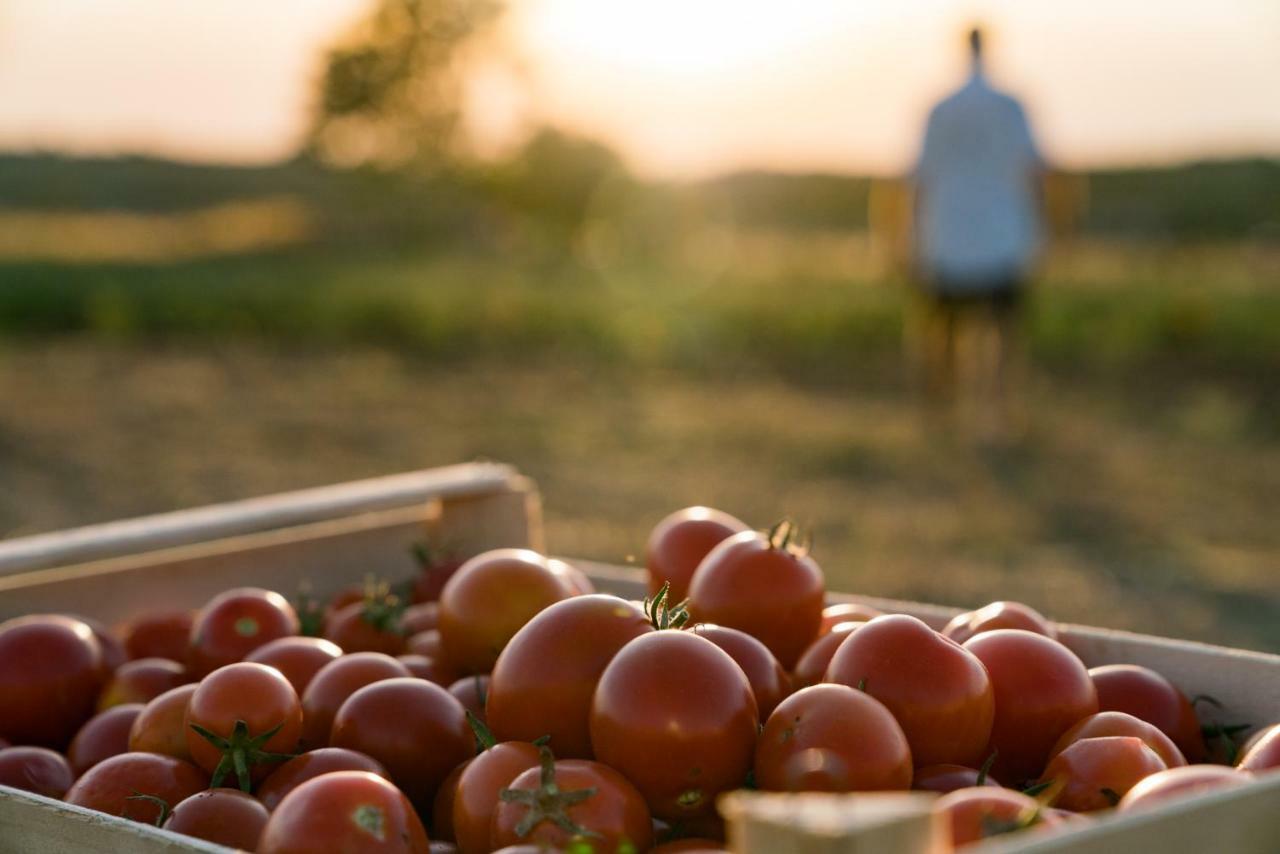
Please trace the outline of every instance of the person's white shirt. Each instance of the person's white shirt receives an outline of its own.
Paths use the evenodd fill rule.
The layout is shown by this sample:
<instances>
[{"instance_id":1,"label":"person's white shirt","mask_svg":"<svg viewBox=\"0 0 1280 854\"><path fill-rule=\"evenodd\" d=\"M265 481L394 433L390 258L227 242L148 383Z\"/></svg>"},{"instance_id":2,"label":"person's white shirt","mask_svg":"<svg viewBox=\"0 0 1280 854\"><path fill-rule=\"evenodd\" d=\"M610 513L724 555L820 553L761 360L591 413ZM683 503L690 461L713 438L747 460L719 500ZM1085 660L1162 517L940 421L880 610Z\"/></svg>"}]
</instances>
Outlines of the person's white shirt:
<instances>
[{"instance_id":1,"label":"person's white shirt","mask_svg":"<svg viewBox=\"0 0 1280 854\"><path fill-rule=\"evenodd\" d=\"M1014 98L991 88L977 63L967 84L935 106L929 117L923 147L916 169L916 259L934 288L977 291L1024 276L1033 262L1042 240L1037 186L1043 165L1022 107Z\"/></svg>"}]
</instances>

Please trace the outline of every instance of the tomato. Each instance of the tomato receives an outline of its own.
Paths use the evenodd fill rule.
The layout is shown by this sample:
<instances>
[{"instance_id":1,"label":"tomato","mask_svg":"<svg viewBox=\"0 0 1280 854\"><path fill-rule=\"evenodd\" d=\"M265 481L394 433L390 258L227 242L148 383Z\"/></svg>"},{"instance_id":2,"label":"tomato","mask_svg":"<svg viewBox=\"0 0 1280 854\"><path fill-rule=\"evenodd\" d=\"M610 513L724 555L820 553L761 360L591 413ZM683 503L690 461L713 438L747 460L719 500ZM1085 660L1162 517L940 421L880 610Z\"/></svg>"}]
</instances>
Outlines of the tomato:
<instances>
[{"instance_id":1,"label":"tomato","mask_svg":"<svg viewBox=\"0 0 1280 854\"><path fill-rule=\"evenodd\" d=\"M134 722L143 708L142 704L133 703L116 706L100 713L84 724L73 739L67 751L67 757L76 775L80 775L103 759L129 751L129 733Z\"/></svg>"},{"instance_id":2,"label":"tomato","mask_svg":"<svg viewBox=\"0 0 1280 854\"><path fill-rule=\"evenodd\" d=\"M650 850L649 854L728 854L722 843L716 840L699 838L686 838L665 843L657 846Z\"/></svg>"},{"instance_id":3,"label":"tomato","mask_svg":"<svg viewBox=\"0 0 1280 854\"><path fill-rule=\"evenodd\" d=\"M733 535L716 546L699 565L690 582L689 607L694 621L715 623L744 631L762 641L786 668L793 668L800 655L817 635L822 619L824 584L821 570L804 548L793 544L794 527L784 521L767 534L749 531Z\"/></svg>"},{"instance_id":4,"label":"tomato","mask_svg":"<svg viewBox=\"0 0 1280 854\"><path fill-rule=\"evenodd\" d=\"M459 557L446 551L442 552L427 545L414 546L414 553L418 560L421 570L413 582L412 602L417 603L433 603L437 601L444 586L463 562Z\"/></svg>"},{"instance_id":5,"label":"tomato","mask_svg":"<svg viewBox=\"0 0 1280 854\"><path fill-rule=\"evenodd\" d=\"M882 611L868 606L856 603L837 603L825 607L819 629L819 637L830 632L836 625L847 622L867 622L876 617L884 615Z\"/></svg>"},{"instance_id":6,"label":"tomato","mask_svg":"<svg viewBox=\"0 0 1280 854\"><path fill-rule=\"evenodd\" d=\"M95 699L101 684L103 669L101 649L90 627L81 621L59 616L42 615L14 618L0 624L0 736L14 743L62 748L93 713Z\"/></svg>"},{"instance_id":7,"label":"tomato","mask_svg":"<svg viewBox=\"0 0 1280 854\"><path fill-rule=\"evenodd\" d=\"M129 750L162 754L191 762L190 752L187 746L185 717L191 696L195 693L197 685L193 683L174 688L147 703L138 715L129 732Z\"/></svg>"},{"instance_id":8,"label":"tomato","mask_svg":"<svg viewBox=\"0 0 1280 854\"><path fill-rule=\"evenodd\" d=\"M448 690L463 706L480 720L485 721L485 708L490 677L486 675L475 675L456 680L448 686Z\"/></svg>"},{"instance_id":9,"label":"tomato","mask_svg":"<svg viewBox=\"0 0 1280 854\"><path fill-rule=\"evenodd\" d=\"M55 799L62 799L73 785L76 776L66 758L57 752L46 748L30 746L7 746L0 749L0 785L8 786Z\"/></svg>"},{"instance_id":10,"label":"tomato","mask_svg":"<svg viewBox=\"0 0 1280 854\"><path fill-rule=\"evenodd\" d=\"M986 757L996 709L993 689L984 664L971 653L911 615L898 614L876 617L853 633L836 649L824 680L862 689L885 705L900 724L908 740L916 765L946 764L977 765Z\"/></svg>"},{"instance_id":11,"label":"tomato","mask_svg":"<svg viewBox=\"0 0 1280 854\"><path fill-rule=\"evenodd\" d=\"M322 748L300 754L282 764L268 775L257 787L256 796L269 811L273 811L288 793L304 782L324 774L339 771L362 771L375 774L389 780L389 775L381 763L359 752L338 748Z\"/></svg>"},{"instance_id":12,"label":"tomato","mask_svg":"<svg viewBox=\"0 0 1280 854\"><path fill-rule=\"evenodd\" d=\"M1119 803L1120 798L1141 780L1166 768L1164 762L1142 739L1129 736L1105 736L1074 741L1051 759L1039 782L1052 782L1062 787L1053 803L1059 808L1079 812L1107 809Z\"/></svg>"},{"instance_id":13,"label":"tomato","mask_svg":"<svg viewBox=\"0 0 1280 854\"><path fill-rule=\"evenodd\" d=\"M269 812L256 798L243 792L219 787L195 794L178 803L163 824L164 829L190 836L242 851L254 851L269 818Z\"/></svg>"},{"instance_id":14,"label":"tomato","mask_svg":"<svg viewBox=\"0 0 1280 854\"><path fill-rule=\"evenodd\" d=\"M334 746L362 752L382 763L393 781L420 810L429 811L437 789L455 766L475 754L475 740L461 704L442 687L414 677L379 681L358 690L343 703L334 719L330 742Z\"/></svg>"},{"instance_id":15,"label":"tomato","mask_svg":"<svg viewBox=\"0 0 1280 854\"><path fill-rule=\"evenodd\" d=\"M433 852L436 846L447 844L450 852L457 852L457 846L453 844L454 837L453 810L460 776L474 759L468 759L456 766L445 779L438 789L432 805L432 818L429 826L432 837Z\"/></svg>"},{"instance_id":16,"label":"tomato","mask_svg":"<svg viewBox=\"0 0 1280 854\"><path fill-rule=\"evenodd\" d=\"M816 639L805 650L796 664L792 676L792 686L796 689L809 686L823 681L831 659L848 634L866 624L862 622L843 622L837 624Z\"/></svg>"},{"instance_id":17,"label":"tomato","mask_svg":"<svg viewBox=\"0 0 1280 854\"><path fill-rule=\"evenodd\" d=\"M302 696L303 726L301 745L305 750L328 746L334 717L342 703L357 690L380 680L412 676L410 670L400 661L380 653L354 653L345 655L322 667L313 678Z\"/></svg>"},{"instance_id":18,"label":"tomato","mask_svg":"<svg viewBox=\"0 0 1280 854\"><path fill-rule=\"evenodd\" d=\"M497 660L488 686L485 721L499 741L529 741L549 735L551 748L562 758L588 758L593 756L589 729L590 703L601 674L619 649L636 637L652 632L652 627L638 608L614 596L599 594L574 597L549 606L520 629Z\"/></svg>"},{"instance_id":19,"label":"tomato","mask_svg":"<svg viewBox=\"0 0 1280 854\"><path fill-rule=\"evenodd\" d=\"M160 658L184 662L187 658L194 612L186 610L147 613L130 621L124 628L124 645L129 659Z\"/></svg>"},{"instance_id":20,"label":"tomato","mask_svg":"<svg viewBox=\"0 0 1280 854\"><path fill-rule=\"evenodd\" d=\"M569 597L570 591L552 569L545 557L527 549L500 549L486 552L467 561L446 583L440 596L439 631L445 659L463 675L490 672L499 654L514 634L543 608Z\"/></svg>"},{"instance_id":21,"label":"tomato","mask_svg":"<svg viewBox=\"0 0 1280 854\"><path fill-rule=\"evenodd\" d=\"M163 693L190 681L185 667L178 662L157 658L144 658L126 662L117 669L98 697L97 708L101 711L119 704L146 703Z\"/></svg>"},{"instance_id":22,"label":"tomato","mask_svg":"<svg viewBox=\"0 0 1280 854\"><path fill-rule=\"evenodd\" d=\"M339 771L321 775L301 784L287 795L272 814L258 844L258 854L326 854L337 851L371 854L429 854L429 844L425 829L407 798L391 783L371 773L355 771Z\"/></svg>"},{"instance_id":23,"label":"tomato","mask_svg":"<svg viewBox=\"0 0 1280 854\"><path fill-rule=\"evenodd\" d=\"M129 658L122 642L104 624L97 620L79 615L70 614L66 616L84 623L89 626L100 648L104 677L108 676Z\"/></svg>"},{"instance_id":24,"label":"tomato","mask_svg":"<svg viewBox=\"0 0 1280 854\"><path fill-rule=\"evenodd\" d=\"M403 607L396 596L382 591L368 593L364 599L344 606L329 615L325 622L324 636L347 652L379 652L395 656L406 651L406 640L401 621Z\"/></svg>"},{"instance_id":25,"label":"tomato","mask_svg":"<svg viewBox=\"0 0 1280 854\"><path fill-rule=\"evenodd\" d=\"M953 618L941 632L961 645L976 634L997 629L1020 629L1043 635L1056 640L1058 635L1052 624L1039 612L1023 603L1006 601L996 601L976 610L963 613Z\"/></svg>"},{"instance_id":26,"label":"tomato","mask_svg":"<svg viewBox=\"0 0 1280 854\"><path fill-rule=\"evenodd\" d=\"M343 655L343 649L331 641L319 638L298 636L282 638L269 642L249 653L244 660L273 667L281 672L300 696L304 693L311 681L321 668Z\"/></svg>"},{"instance_id":27,"label":"tomato","mask_svg":"<svg viewBox=\"0 0 1280 854\"><path fill-rule=\"evenodd\" d=\"M593 697L589 720L590 741L596 758L622 773L643 794L654 816L672 820L711 813L717 794L741 785L750 769L758 727L758 712L749 681L730 656L714 644L690 632L668 630L642 634L622 647L603 670Z\"/></svg>"},{"instance_id":28,"label":"tomato","mask_svg":"<svg viewBox=\"0 0 1280 854\"><path fill-rule=\"evenodd\" d=\"M1100 710L1126 712L1157 727L1175 743L1189 763L1204 762L1206 752L1199 721L1191 704L1183 693L1163 676L1151 669L1134 665L1117 664L1092 668L1089 672L1097 693Z\"/></svg>"},{"instance_id":29,"label":"tomato","mask_svg":"<svg viewBox=\"0 0 1280 854\"><path fill-rule=\"evenodd\" d=\"M460 774L452 803L451 822L453 837L461 854L484 854L490 850L490 834L494 815L498 808L501 790L511 786L513 781L525 771L541 767L539 749L528 742L504 742L490 747L472 760Z\"/></svg>"},{"instance_id":30,"label":"tomato","mask_svg":"<svg viewBox=\"0 0 1280 854\"><path fill-rule=\"evenodd\" d=\"M515 778L497 805L491 824L490 846L495 849L524 842L563 848L572 841L589 833L588 841L594 850L604 853L624 850L647 851L652 841L651 818L643 797L628 780L611 767L589 760L553 760L549 751L543 748L540 766L524 771Z\"/></svg>"},{"instance_id":31,"label":"tomato","mask_svg":"<svg viewBox=\"0 0 1280 854\"><path fill-rule=\"evenodd\" d=\"M944 794L960 789L987 786L1000 788L1000 783L989 775L983 776L981 770L954 764L937 764L916 769L913 775L912 789L923 791L931 791Z\"/></svg>"},{"instance_id":32,"label":"tomato","mask_svg":"<svg viewBox=\"0 0 1280 854\"><path fill-rule=\"evenodd\" d=\"M782 702L770 717L761 732L755 758L755 781L762 790L840 792L909 789L912 781L912 758L907 738L889 710L870 695L842 685L819 685L803 688Z\"/></svg>"},{"instance_id":33,"label":"tomato","mask_svg":"<svg viewBox=\"0 0 1280 854\"><path fill-rule=\"evenodd\" d=\"M1261 731L1250 742L1238 761L1236 767L1243 771L1259 772L1271 769L1280 768L1280 724L1276 724Z\"/></svg>"},{"instance_id":34,"label":"tomato","mask_svg":"<svg viewBox=\"0 0 1280 854\"><path fill-rule=\"evenodd\" d=\"M596 592L595 588L590 579L582 570L565 561L554 558L548 558L548 564L552 570L573 595L588 595Z\"/></svg>"},{"instance_id":35,"label":"tomato","mask_svg":"<svg viewBox=\"0 0 1280 854\"><path fill-rule=\"evenodd\" d=\"M251 652L266 643L275 639L299 634L300 626L297 614L285 598L277 593L263 589L245 587L226 591L212 598L197 615L192 626L187 661L193 675L199 677L225 665L241 661Z\"/></svg>"},{"instance_id":36,"label":"tomato","mask_svg":"<svg viewBox=\"0 0 1280 854\"><path fill-rule=\"evenodd\" d=\"M696 506L676 511L659 522L651 532L646 545L646 562L650 595L656 594L666 582L670 584L669 598L678 603L688 595L690 579L700 563L713 548L730 536L749 530L747 525L729 514L708 507Z\"/></svg>"},{"instance_id":37,"label":"tomato","mask_svg":"<svg viewBox=\"0 0 1280 854\"><path fill-rule=\"evenodd\" d=\"M443 687L449 686L459 681L453 671L438 660L423 655L405 654L396 657L404 665L414 677L427 680ZM463 677L469 679L474 677Z\"/></svg>"},{"instance_id":38,"label":"tomato","mask_svg":"<svg viewBox=\"0 0 1280 854\"><path fill-rule=\"evenodd\" d=\"M956 848L978 842L984 839L1041 824L1050 826L1060 824L1062 820L1041 806L1036 800L1020 792L984 786L975 788L960 789L944 795L935 802L934 811L943 817L944 825L948 827L951 845Z\"/></svg>"},{"instance_id":39,"label":"tomato","mask_svg":"<svg viewBox=\"0 0 1280 854\"><path fill-rule=\"evenodd\" d=\"M1188 763L1171 740L1162 732L1154 726L1131 715L1120 712L1099 712L1076 723L1061 736L1049 753L1051 759L1072 743L1084 739L1111 736L1130 736L1139 738L1159 756L1166 767L1178 767Z\"/></svg>"},{"instance_id":40,"label":"tomato","mask_svg":"<svg viewBox=\"0 0 1280 854\"><path fill-rule=\"evenodd\" d=\"M694 633L709 640L730 655L747 676L757 703L759 717L764 720L791 691L790 678L777 660L764 644L744 632L712 624L700 624L691 629Z\"/></svg>"},{"instance_id":41,"label":"tomato","mask_svg":"<svg viewBox=\"0 0 1280 854\"><path fill-rule=\"evenodd\" d=\"M401 617L401 624L406 637L425 631L436 629L438 625L438 603L431 601L411 605L407 607Z\"/></svg>"},{"instance_id":42,"label":"tomato","mask_svg":"<svg viewBox=\"0 0 1280 854\"><path fill-rule=\"evenodd\" d=\"M407 653L420 655L435 660L443 660L443 650L438 629L430 629L415 634L409 637L406 642Z\"/></svg>"},{"instance_id":43,"label":"tomato","mask_svg":"<svg viewBox=\"0 0 1280 854\"><path fill-rule=\"evenodd\" d=\"M1074 653L1058 642L1042 635L1015 629L1000 629L978 634L962 645L984 663L995 695L995 715L989 748L999 751L992 770L1002 781L1015 784L1038 776L1045 766L1050 750L1064 732L1081 719L1098 712L1097 696L1087 670Z\"/></svg>"},{"instance_id":44,"label":"tomato","mask_svg":"<svg viewBox=\"0 0 1280 854\"><path fill-rule=\"evenodd\" d=\"M1227 767L1215 765L1188 765L1160 771L1147 777L1132 787L1119 802L1118 809L1122 811L1145 809L1171 801L1197 795L1206 791L1243 786L1252 781L1252 775Z\"/></svg>"},{"instance_id":45,"label":"tomato","mask_svg":"<svg viewBox=\"0 0 1280 854\"><path fill-rule=\"evenodd\" d=\"M97 764L77 780L66 795L66 802L113 815L149 824L159 824L164 814L170 807L209 787L209 777L192 764L157 754L130 752L109 758Z\"/></svg>"},{"instance_id":46,"label":"tomato","mask_svg":"<svg viewBox=\"0 0 1280 854\"><path fill-rule=\"evenodd\" d=\"M233 772L241 790L250 791L250 780L260 780L296 749L302 725L302 711L296 692L279 671L261 664L242 662L221 667L203 679L190 699L185 720L187 745L195 763L213 776L213 786L219 786L226 775Z\"/></svg>"}]
</instances>

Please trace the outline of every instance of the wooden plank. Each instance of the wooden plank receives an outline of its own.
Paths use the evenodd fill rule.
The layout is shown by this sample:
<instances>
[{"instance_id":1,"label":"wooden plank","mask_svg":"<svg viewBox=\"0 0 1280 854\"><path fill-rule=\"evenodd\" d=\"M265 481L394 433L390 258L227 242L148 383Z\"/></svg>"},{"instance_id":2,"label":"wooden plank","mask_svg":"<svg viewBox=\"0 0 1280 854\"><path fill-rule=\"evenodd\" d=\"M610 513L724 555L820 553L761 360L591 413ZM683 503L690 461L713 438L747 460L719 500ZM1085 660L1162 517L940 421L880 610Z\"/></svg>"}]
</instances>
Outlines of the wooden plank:
<instances>
[{"instance_id":1,"label":"wooden plank","mask_svg":"<svg viewBox=\"0 0 1280 854\"><path fill-rule=\"evenodd\" d=\"M728 847L737 854L942 854L950 847L942 844L941 826L931 808L937 795L926 793L792 794L738 791L722 796L716 804L727 822Z\"/></svg>"}]
</instances>

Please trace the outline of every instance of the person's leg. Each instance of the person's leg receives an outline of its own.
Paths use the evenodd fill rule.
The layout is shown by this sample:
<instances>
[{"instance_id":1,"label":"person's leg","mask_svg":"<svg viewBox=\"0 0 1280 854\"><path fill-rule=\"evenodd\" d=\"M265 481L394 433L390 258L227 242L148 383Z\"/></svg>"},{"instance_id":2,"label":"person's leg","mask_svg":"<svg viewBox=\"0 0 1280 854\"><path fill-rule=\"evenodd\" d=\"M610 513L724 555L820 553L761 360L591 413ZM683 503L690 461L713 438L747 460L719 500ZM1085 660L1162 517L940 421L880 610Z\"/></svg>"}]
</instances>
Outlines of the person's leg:
<instances>
[{"instance_id":1,"label":"person's leg","mask_svg":"<svg viewBox=\"0 0 1280 854\"><path fill-rule=\"evenodd\" d=\"M1022 432L1024 420L1021 393L1024 356L1024 337L1022 320L1024 292L1019 282L1011 282L996 294L991 303L992 325L994 336L990 375L991 389L990 397L995 427L1001 438L1010 439Z\"/></svg>"}]
</instances>

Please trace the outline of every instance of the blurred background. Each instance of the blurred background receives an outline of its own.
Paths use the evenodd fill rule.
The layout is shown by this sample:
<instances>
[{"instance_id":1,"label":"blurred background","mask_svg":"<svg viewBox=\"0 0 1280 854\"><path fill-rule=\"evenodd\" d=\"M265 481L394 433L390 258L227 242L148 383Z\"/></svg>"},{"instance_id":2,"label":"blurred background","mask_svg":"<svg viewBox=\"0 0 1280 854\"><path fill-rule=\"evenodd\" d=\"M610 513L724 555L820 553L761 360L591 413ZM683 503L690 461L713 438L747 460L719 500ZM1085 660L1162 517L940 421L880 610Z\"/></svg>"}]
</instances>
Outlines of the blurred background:
<instances>
[{"instance_id":1,"label":"blurred background","mask_svg":"<svg viewBox=\"0 0 1280 854\"><path fill-rule=\"evenodd\" d=\"M646 533L669 510L710 503L761 527L788 513L815 530L815 554L836 589L970 606L999 598L1023 599L1058 619L1280 650L1280 110L1280 6L1272 0L1082 0L1072 3L935 0L696 0L219 0L0 0L0 538L480 457L511 462L540 482L554 551L613 562L642 561ZM964 79L966 26L985 22L991 80L1022 97L1049 163L1052 239L1039 269L1027 318L1026 435L994 446L932 421L917 400L903 342L911 301L900 248L911 171L930 104Z\"/></svg>"}]
</instances>

